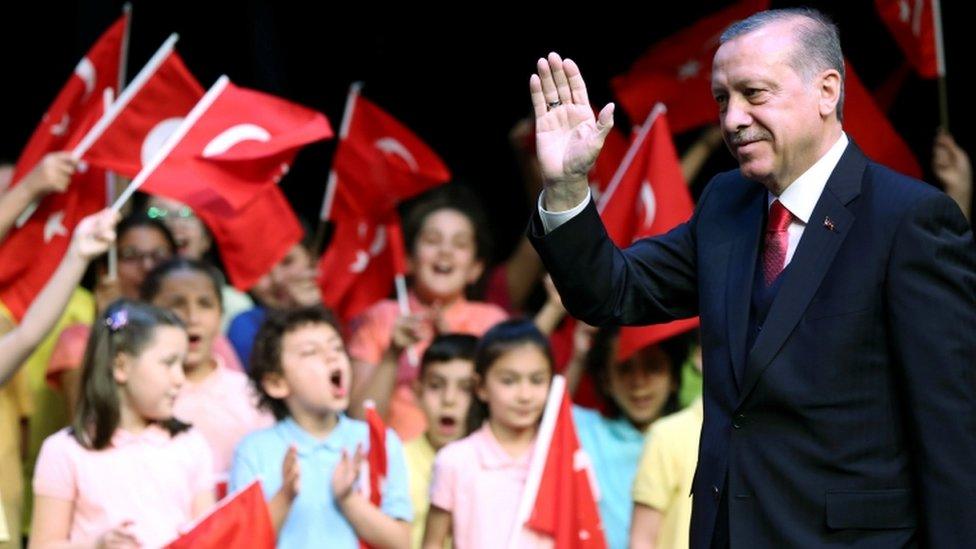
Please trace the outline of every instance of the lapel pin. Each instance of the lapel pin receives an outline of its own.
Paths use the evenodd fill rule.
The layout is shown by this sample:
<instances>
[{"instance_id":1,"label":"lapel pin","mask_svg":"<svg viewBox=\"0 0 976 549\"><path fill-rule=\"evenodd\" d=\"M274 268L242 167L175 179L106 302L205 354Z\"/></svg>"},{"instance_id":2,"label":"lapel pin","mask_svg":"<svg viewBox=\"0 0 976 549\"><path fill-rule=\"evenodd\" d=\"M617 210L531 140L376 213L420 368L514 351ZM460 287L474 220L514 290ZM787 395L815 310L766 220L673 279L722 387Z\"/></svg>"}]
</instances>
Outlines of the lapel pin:
<instances>
[{"instance_id":1,"label":"lapel pin","mask_svg":"<svg viewBox=\"0 0 976 549\"><path fill-rule=\"evenodd\" d=\"M837 232L834 222L829 217L825 217L825 218L823 222L823 226L828 230L833 232Z\"/></svg>"}]
</instances>

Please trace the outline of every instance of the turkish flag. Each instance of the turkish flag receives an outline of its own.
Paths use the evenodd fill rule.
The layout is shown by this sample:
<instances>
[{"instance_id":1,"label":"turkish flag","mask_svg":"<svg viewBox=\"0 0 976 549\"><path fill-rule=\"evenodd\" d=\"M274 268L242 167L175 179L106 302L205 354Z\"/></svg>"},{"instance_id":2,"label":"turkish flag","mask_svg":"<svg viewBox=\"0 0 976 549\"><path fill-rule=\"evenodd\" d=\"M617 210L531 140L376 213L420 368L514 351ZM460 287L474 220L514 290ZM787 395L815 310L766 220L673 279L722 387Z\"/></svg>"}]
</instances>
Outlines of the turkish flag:
<instances>
[{"instance_id":1,"label":"turkish flag","mask_svg":"<svg viewBox=\"0 0 976 549\"><path fill-rule=\"evenodd\" d=\"M350 112L349 131L339 142L332 169L337 177L336 201L343 200L351 213L361 217L382 218L394 210L399 202L445 182L451 178L450 171L437 154L409 129L379 107L357 94L353 96L355 102Z\"/></svg>"},{"instance_id":2,"label":"turkish flag","mask_svg":"<svg viewBox=\"0 0 976 549\"><path fill-rule=\"evenodd\" d=\"M73 73L46 112L19 157L11 180L14 185L36 165L46 153L69 149L79 140L93 123L92 110L101 113L104 89L118 86L122 42L129 19L123 16L104 32L75 68Z\"/></svg>"},{"instance_id":3,"label":"turkish flag","mask_svg":"<svg viewBox=\"0 0 976 549\"><path fill-rule=\"evenodd\" d=\"M922 178L922 169L914 154L875 102L869 91L865 88L848 60L846 65L844 119L843 124L844 129L869 158L894 170L916 178Z\"/></svg>"},{"instance_id":4,"label":"turkish flag","mask_svg":"<svg viewBox=\"0 0 976 549\"><path fill-rule=\"evenodd\" d=\"M555 376L551 390L550 402L558 398L558 409L547 404L546 413L556 413L548 446L535 449L545 460L531 512L525 526L530 529L553 538L555 547L562 549L597 549L606 547L606 540L598 509L598 492L588 455L581 448L572 417L570 401L561 376ZM537 445L544 440L540 432ZM543 418L543 426L548 422Z\"/></svg>"},{"instance_id":5,"label":"turkish flag","mask_svg":"<svg viewBox=\"0 0 976 549\"><path fill-rule=\"evenodd\" d=\"M274 548L276 540L275 532L259 480L256 480L241 491L227 499L221 501L206 517L199 521L187 532L166 546L167 549L215 548L226 549Z\"/></svg>"},{"instance_id":6,"label":"turkish flag","mask_svg":"<svg viewBox=\"0 0 976 549\"><path fill-rule=\"evenodd\" d=\"M614 127L607 136L602 149L595 163L588 176L592 194L594 200L599 200L599 196L605 191L624 158L629 147L629 141L620 130Z\"/></svg>"},{"instance_id":7,"label":"turkish flag","mask_svg":"<svg viewBox=\"0 0 976 549\"><path fill-rule=\"evenodd\" d=\"M79 170L73 176L71 182L65 192L49 194L42 199L37 210L22 227L14 228L0 244L0 300L19 322L31 303L53 274L68 248L73 230L81 219L104 208L106 203L106 175L104 171L89 166L86 171Z\"/></svg>"},{"instance_id":8,"label":"turkish flag","mask_svg":"<svg viewBox=\"0 0 976 549\"><path fill-rule=\"evenodd\" d=\"M941 28L939 0L874 0L877 12L915 70L922 78L934 78L945 75L944 63L939 52L941 48Z\"/></svg>"},{"instance_id":9,"label":"turkish flag","mask_svg":"<svg viewBox=\"0 0 976 549\"><path fill-rule=\"evenodd\" d=\"M658 101L666 104L671 114L671 127L676 134L716 121L718 112L711 90L711 70L713 58L718 48L720 35L730 24L769 7L769 0L742 0L720 11L700 20L691 26L653 45L635 62L627 73L612 79L611 85L620 104L632 121L644 120Z\"/></svg>"},{"instance_id":10,"label":"turkish flag","mask_svg":"<svg viewBox=\"0 0 976 549\"><path fill-rule=\"evenodd\" d=\"M133 81L126 90L128 98L120 97L114 113L115 118L81 157L89 163L132 178L150 161L166 139L204 95L202 87L189 71L177 53L171 49L161 63L143 77Z\"/></svg>"},{"instance_id":11,"label":"turkish flag","mask_svg":"<svg viewBox=\"0 0 976 549\"><path fill-rule=\"evenodd\" d=\"M632 147L634 154L601 197L597 206L609 236L618 247L626 247L638 239L665 233L691 217L694 204L681 170L680 161L671 137L666 110L660 103L651 113L636 135ZM697 327L700 321L696 317L662 324L621 328L616 360L625 361L640 349Z\"/></svg>"},{"instance_id":12,"label":"turkish flag","mask_svg":"<svg viewBox=\"0 0 976 549\"><path fill-rule=\"evenodd\" d=\"M338 315L343 322L347 322L374 304L390 295L395 275L394 257L390 250L389 226L400 224L395 210L379 221L366 217L359 217L343 208L334 212L335 230L330 245L319 261L319 281L323 302Z\"/></svg>"},{"instance_id":13,"label":"turkish flag","mask_svg":"<svg viewBox=\"0 0 976 549\"><path fill-rule=\"evenodd\" d=\"M169 197L192 205L211 204L213 208L224 207L232 211L240 210L263 192L266 186L277 183L286 172L301 146L333 136L327 118L320 113L268 94L236 86L222 76L192 110L160 151L164 156L156 167L148 166L137 178L145 176L142 191Z\"/></svg>"}]
</instances>

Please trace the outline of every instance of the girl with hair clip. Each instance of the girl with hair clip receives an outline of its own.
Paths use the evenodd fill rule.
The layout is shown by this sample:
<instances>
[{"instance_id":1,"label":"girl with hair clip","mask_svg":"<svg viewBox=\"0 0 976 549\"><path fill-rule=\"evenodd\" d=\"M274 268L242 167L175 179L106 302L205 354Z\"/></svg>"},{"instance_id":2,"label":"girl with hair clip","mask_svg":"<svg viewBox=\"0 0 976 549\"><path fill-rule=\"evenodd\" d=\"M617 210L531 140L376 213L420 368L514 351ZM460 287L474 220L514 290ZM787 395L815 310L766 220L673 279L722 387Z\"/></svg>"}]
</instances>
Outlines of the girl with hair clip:
<instances>
[{"instance_id":1,"label":"girl with hair clip","mask_svg":"<svg viewBox=\"0 0 976 549\"><path fill-rule=\"evenodd\" d=\"M442 549L449 536L457 549L506 547L516 521L517 504L524 488L542 414L544 409L553 372L553 363L547 339L530 320L511 320L500 323L488 331L479 343L475 355L475 401L467 418L472 434L441 449L435 458L430 495L430 504L423 545L427 549ZM553 541L526 531L523 541L529 538L532 547L550 547Z\"/></svg>"},{"instance_id":2,"label":"girl with hair clip","mask_svg":"<svg viewBox=\"0 0 976 549\"><path fill-rule=\"evenodd\" d=\"M208 511L214 502L210 448L200 434L172 416L174 402L185 380L182 364L188 352L187 332L179 318L165 310L125 299L113 303L93 328L84 361L78 411L70 427L57 432L45 441L35 470L34 483L35 497L31 547L90 547L161 546L179 535L178 528Z\"/></svg>"}]
</instances>

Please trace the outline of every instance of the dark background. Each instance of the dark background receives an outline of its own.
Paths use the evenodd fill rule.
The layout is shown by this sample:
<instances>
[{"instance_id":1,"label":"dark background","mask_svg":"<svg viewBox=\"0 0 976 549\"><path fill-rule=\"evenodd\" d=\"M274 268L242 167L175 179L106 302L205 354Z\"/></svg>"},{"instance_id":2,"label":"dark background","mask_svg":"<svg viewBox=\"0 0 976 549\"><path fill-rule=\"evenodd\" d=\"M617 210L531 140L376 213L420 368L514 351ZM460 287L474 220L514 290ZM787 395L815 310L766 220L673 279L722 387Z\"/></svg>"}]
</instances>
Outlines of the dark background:
<instances>
[{"instance_id":1,"label":"dark background","mask_svg":"<svg viewBox=\"0 0 976 549\"><path fill-rule=\"evenodd\" d=\"M496 242L496 259L503 259L523 231L531 201L524 191L507 137L512 124L531 112L526 85L536 59L552 49L579 62L594 102L610 102L609 78L623 72L649 45L731 2L705 1L622 3L598 2L569 14L556 15L561 3L514 10L482 3L436 10L414 7L408 12L377 5L360 8L252 0L234 2L134 1L128 72L130 79L171 31L181 34L176 48L205 88L224 72L236 83L283 96L326 113L337 132L349 83L364 81L363 93L414 130L444 158L458 180L472 187L484 201ZM1 9L0 60L3 66L0 157L13 162L46 108L94 40L119 15L122 2L115 0L7 4ZM774 2L773 7L808 5L825 11L838 22L846 55L868 87L873 90L903 63L903 56L875 12L872 0L837 2ZM951 130L966 151L974 151L973 106L965 80L974 64L964 45L971 25L963 15L963 2L943 1ZM931 142L938 124L937 83L910 74L887 114L931 177ZM315 223L335 142L314 144L303 151L282 186L304 221ZM717 170L735 167L727 151L717 150L697 180L696 190ZM676 137L679 151L698 136L695 131ZM629 125L618 108L618 125Z\"/></svg>"}]
</instances>

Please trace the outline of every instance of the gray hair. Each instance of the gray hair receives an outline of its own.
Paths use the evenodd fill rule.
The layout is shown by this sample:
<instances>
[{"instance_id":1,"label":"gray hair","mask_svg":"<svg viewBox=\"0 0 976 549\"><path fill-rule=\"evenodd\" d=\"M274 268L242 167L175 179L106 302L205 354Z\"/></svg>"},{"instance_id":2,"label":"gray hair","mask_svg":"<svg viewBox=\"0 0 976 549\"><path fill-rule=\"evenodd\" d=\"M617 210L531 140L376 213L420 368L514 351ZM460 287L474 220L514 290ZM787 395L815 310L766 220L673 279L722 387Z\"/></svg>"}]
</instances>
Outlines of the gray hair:
<instances>
[{"instance_id":1,"label":"gray hair","mask_svg":"<svg viewBox=\"0 0 976 549\"><path fill-rule=\"evenodd\" d=\"M808 81L823 70L834 69L840 74L841 80L840 94L836 108L837 121L842 121L845 92L845 66L837 27L823 12L810 8L788 8L763 11L730 25L720 36L720 45L755 31L768 24L800 19L796 27L795 38L797 45L790 57L790 67Z\"/></svg>"}]
</instances>

